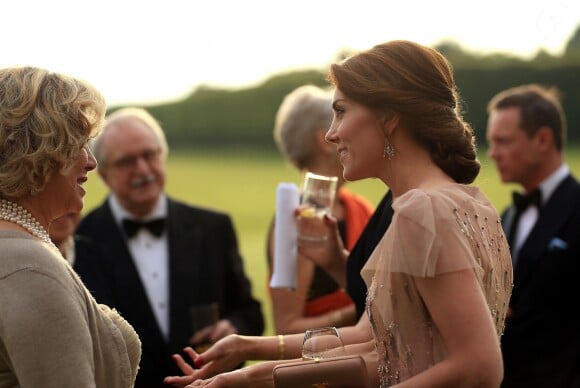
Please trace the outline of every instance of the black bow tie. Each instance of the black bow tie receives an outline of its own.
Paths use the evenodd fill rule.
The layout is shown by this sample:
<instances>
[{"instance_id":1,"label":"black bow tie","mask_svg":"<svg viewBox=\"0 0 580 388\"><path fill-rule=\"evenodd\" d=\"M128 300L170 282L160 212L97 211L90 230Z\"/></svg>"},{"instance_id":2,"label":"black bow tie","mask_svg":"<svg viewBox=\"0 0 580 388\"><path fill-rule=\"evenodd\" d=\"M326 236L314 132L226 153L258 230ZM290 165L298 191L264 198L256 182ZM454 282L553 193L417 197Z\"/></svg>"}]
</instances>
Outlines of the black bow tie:
<instances>
[{"instance_id":1,"label":"black bow tie","mask_svg":"<svg viewBox=\"0 0 580 388\"><path fill-rule=\"evenodd\" d=\"M162 235L164 228L165 218L159 218L148 221L137 221L129 219L123 219L122 223L126 233L130 239L131 238L134 237L140 228L145 228L149 230L154 236L159 237Z\"/></svg>"},{"instance_id":2,"label":"black bow tie","mask_svg":"<svg viewBox=\"0 0 580 388\"><path fill-rule=\"evenodd\" d=\"M518 212L522 212L526 210L529 206L534 205L540 208L541 204L541 192L538 188L532 192L528 194L523 194L516 192L512 193L514 205Z\"/></svg>"}]
</instances>

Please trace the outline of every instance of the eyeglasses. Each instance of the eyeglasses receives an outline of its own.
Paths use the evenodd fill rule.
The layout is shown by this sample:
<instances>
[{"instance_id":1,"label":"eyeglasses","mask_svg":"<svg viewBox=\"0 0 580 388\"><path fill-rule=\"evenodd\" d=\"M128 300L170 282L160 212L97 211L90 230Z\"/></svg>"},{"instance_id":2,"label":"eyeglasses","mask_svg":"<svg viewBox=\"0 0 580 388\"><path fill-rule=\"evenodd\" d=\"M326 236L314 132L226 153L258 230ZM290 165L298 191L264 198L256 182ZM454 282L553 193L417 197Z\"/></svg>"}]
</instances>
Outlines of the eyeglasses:
<instances>
[{"instance_id":1,"label":"eyeglasses","mask_svg":"<svg viewBox=\"0 0 580 388\"><path fill-rule=\"evenodd\" d=\"M139 159L143 159L147 164L158 162L161 154L161 148L144 150L141 154L137 155L127 155L107 164L117 169L124 170L128 170L133 168L138 164Z\"/></svg>"}]
</instances>

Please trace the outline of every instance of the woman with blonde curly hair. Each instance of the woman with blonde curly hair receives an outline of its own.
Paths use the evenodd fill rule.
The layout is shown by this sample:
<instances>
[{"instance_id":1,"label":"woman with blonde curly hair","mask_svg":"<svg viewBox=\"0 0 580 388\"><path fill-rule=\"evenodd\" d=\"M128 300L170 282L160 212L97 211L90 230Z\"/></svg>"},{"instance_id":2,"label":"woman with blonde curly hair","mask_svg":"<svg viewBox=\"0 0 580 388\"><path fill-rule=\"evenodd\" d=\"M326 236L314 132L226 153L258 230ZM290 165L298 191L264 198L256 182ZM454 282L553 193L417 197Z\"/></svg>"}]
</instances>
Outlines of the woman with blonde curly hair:
<instances>
[{"instance_id":1,"label":"woman with blonde curly hair","mask_svg":"<svg viewBox=\"0 0 580 388\"><path fill-rule=\"evenodd\" d=\"M133 386L140 355L140 342L132 327L116 312L103 305L98 305L50 239L48 230L52 221L68 213L82 211L84 192L83 186L87 179L87 173L96 167L96 162L87 145L89 139L99 131L103 121L106 105L100 93L87 83L67 76L32 67L0 68L0 387L129 387Z\"/></svg>"}]
</instances>

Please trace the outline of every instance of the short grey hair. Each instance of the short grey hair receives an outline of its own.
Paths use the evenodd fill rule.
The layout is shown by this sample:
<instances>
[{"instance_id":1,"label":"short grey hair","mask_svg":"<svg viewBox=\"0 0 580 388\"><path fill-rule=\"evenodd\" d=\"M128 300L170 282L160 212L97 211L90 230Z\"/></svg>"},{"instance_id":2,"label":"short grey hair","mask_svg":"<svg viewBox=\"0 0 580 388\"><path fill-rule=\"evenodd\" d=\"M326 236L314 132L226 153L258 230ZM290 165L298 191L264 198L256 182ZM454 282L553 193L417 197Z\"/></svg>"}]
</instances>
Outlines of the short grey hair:
<instances>
[{"instance_id":1,"label":"short grey hair","mask_svg":"<svg viewBox=\"0 0 580 388\"><path fill-rule=\"evenodd\" d=\"M167 157L169 150L168 143L164 132L159 123L149 112L144 109L135 107L127 107L115 111L106 117L104 126L100 134L92 141L92 149L99 168L104 168L106 161L106 152L102 146L102 141L103 137L112 124L130 119L138 119L153 131L159 142L161 149L163 158Z\"/></svg>"},{"instance_id":2,"label":"short grey hair","mask_svg":"<svg viewBox=\"0 0 580 388\"><path fill-rule=\"evenodd\" d=\"M332 102L332 92L313 85L305 85L297 88L285 96L276 115L273 134L276 144L283 155L300 170L306 169L313 158L313 152L316 152L314 136L321 130L326 131L329 127L333 119Z\"/></svg>"}]
</instances>

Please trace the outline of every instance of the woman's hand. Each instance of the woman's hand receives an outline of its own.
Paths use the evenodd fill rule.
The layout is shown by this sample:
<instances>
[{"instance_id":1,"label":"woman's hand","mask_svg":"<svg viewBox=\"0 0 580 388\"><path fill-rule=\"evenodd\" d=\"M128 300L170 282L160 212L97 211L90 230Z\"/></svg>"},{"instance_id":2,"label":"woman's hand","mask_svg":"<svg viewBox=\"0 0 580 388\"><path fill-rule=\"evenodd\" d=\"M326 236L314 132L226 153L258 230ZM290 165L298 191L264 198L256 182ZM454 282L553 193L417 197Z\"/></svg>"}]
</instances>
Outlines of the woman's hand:
<instances>
[{"instance_id":1,"label":"woman's hand","mask_svg":"<svg viewBox=\"0 0 580 388\"><path fill-rule=\"evenodd\" d=\"M337 219L330 215L324 215L322 219L324 227L327 227L327 238L323 241L317 244L303 243L298 238L298 252L305 257L326 271L342 288L346 287L346 262L348 254L344 247L338 228ZM295 211L296 222L301 223L300 208Z\"/></svg>"},{"instance_id":2,"label":"woman's hand","mask_svg":"<svg viewBox=\"0 0 580 388\"><path fill-rule=\"evenodd\" d=\"M263 362L231 372L220 374L212 378L205 380L197 380L186 387L194 387L205 386L211 388L219 388L223 387L234 388L248 388L252 387L268 388L273 387L273 379L272 374L274 366L278 365L280 361L270 361L266 362Z\"/></svg>"},{"instance_id":3,"label":"woman's hand","mask_svg":"<svg viewBox=\"0 0 580 388\"><path fill-rule=\"evenodd\" d=\"M169 376L165 378L164 383L178 387L182 387L199 379L206 379L221 373L231 371L246 360L244 349L244 338L238 335L229 335L220 340L213 345L206 351L200 354L196 353L192 348L188 347L183 350L190 358L197 369L195 369L178 354L171 356L185 376Z\"/></svg>"},{"instance_id":4,"label":"woman's hand","mask_svg":"<svg viewBox=\"0 0 580 388\"><path fill-rule=\"evenodd\" d=\"M191 384L186 387L198 387L203 386L213 388L225 387L234 388L249 388L250 386L246 376L242 369L236 371L220 374L212 378L205 380L196 380Z\"/></svg>"},{"instance_id":5,"label":"woman's hand","mask_svg":"<svg viewBox=\"0 0 580 388\"><path fill-rule=\"evenodd\" d=\"M193 335L190 339L190 344L194 346L201 344L205 342L214 343L230 334L236 334L237 330L230 321L226 319L222 319L217 322L213 325L200 330Z\"/></svg>"},{"instance_id":6,"label":"woman's hand","mask_svg":"<svg viewBox=\"0 0 580 388\"><path fill-rule=\"evenodd\" d=\"M164 384L170 385L174 387L178 387L182 388L196 380L197 373L196 375L197 370L192 367L182 356L178 354L173 354L172 358L183 373L183 376L167 376L164 380ZM191 347L187 347L183 350L190 358L194 362L198 355Z\"/></svg>"}]
</instances>

